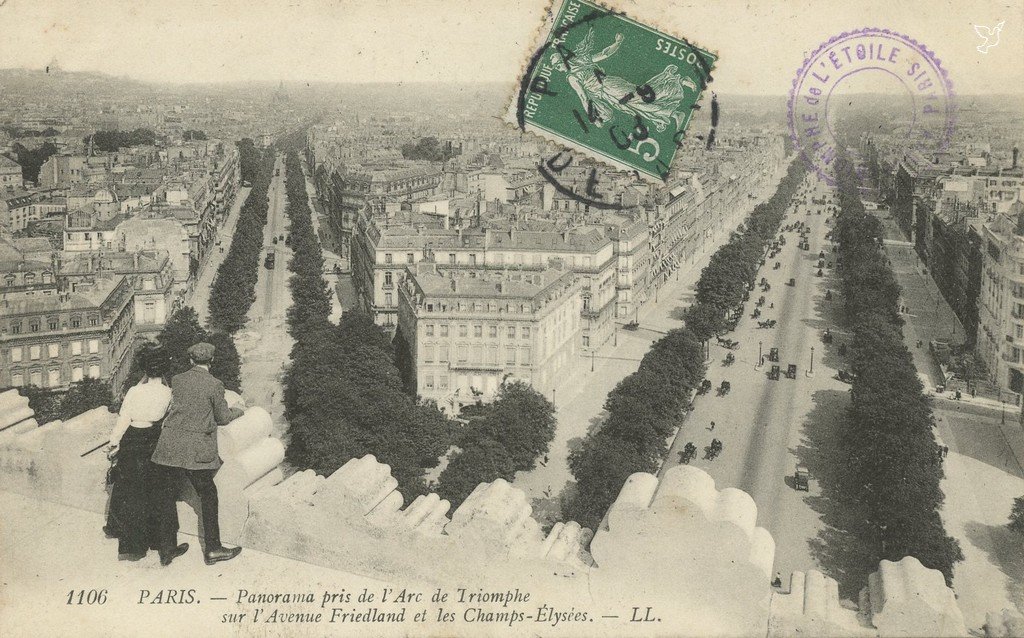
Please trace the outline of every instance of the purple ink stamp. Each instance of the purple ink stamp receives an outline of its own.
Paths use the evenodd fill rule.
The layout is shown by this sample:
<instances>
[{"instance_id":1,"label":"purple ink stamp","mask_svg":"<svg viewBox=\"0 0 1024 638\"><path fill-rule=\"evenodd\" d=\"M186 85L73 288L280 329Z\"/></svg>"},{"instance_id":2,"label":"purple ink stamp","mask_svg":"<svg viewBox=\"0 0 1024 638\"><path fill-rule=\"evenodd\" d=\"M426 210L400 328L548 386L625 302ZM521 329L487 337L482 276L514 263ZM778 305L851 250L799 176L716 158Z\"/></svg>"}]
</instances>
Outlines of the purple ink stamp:
<instances>
[{"instance_id":1,"label":"purple ink stamp","mask_svg":"<svg viewBox=\"0 0 1024 638\"><path fill-rule=\"evenodd\" d=\"M955 119L955 95L946 71L932 52L912 38L884 29L866 28L840 34L823 43L807 58L794 79L788 105L789 127L794 144L810 168L829 184L833 183L829 168L835 156L837 145L835 126L842 110L854 102L846 96L858 93L880 93L889 107L898 106L887 123L900 132L907 148L927 151L945 148L951 140Z\"/></svg>"}]
</instances>

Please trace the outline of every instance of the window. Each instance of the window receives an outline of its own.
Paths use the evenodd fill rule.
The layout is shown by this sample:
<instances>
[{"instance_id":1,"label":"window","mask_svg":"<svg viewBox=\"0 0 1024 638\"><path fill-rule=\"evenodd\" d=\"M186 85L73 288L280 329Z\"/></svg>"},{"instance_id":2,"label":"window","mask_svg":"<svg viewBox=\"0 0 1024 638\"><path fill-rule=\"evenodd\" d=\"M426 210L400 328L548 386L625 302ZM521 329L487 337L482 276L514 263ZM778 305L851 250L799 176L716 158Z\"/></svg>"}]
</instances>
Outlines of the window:
<instances>
[{"instance_id":1,"label":"window","mask_svg":"<svg viewBox=\"0 0 1024 638\"><path fill-rule=\"evenodd\" d=\"M513 339L516 337L516 327L514 326L509 326L507 330L507 334L508 338Z\"/></svg>"},{"instance_id":2,"label":"window","mask_svg":"<svg viewBox=\"0 0 1024 638\"><path fill-rule=\"evenodd\" d=\"M81 327L81 317L79 316L72 316L71 321L71 327L73 328L77 328Z\"/></svg>"},{"instance_id":3,"label":"window","mask_svg":"<svg viewBox=\"0 0 1024 638\"><path fill-rule=\"evenodd\" d=\"M48 371L48 385L51 387L55 387L60 385L60 373L59 369L52 369Z\"/></svg>"},{"instance_id":4,"label":"window","mask_svg":"<svg viewBox=\"0 0 1024 638\"><path fill-rule=\"evenodd\" d=\"M38 332L40 328L40 324L38 319L32 319L34 320L30 320L30 332Z\"/></svg>"},{"instance_id":5,"label":"window","mask_svg":"<svg viewBox=\"0 0 1024 638\"><path fill-rule=\"evenodd\" d=\"M438 361L442 363L447 363L449 360L449 351L450 346L447 344L441 344L438 348Z\"/></svg>"},{"instance_id":6,"label":"window","mask_svg":"<svg viewBox=\"0 0 1024 638\"><path fill-rule=\"evenodd\" d=\"M24 376L20 373L14 373L11 377L13 387L21 387L24 383Z\"/></svg>"},{"instance_id":7,"label":"window","mask_svg":"<svg viewBox=\"0 0 1024 638\"><path fill-rule=\"evenodd\" d=\"M59 329L59 322L57 318L48 318L48 327L51 331Z\"/></svg>"},{"instance_id":8,"label":"window","mask_svg":"<svg viewBox=\"0 0 1024 638\"><path fill-rule=\"evenodd\" d=\"M393 286L393 273L390 271L386 271L384 275L384 286Z\"/></svg>"},{"instance_id":9,"label":"window","mask_svg":"<svg viewBox=\"0 0 1024 638\"><path fill-rule=\"evenodd\" d=\"M478 324L479 325L474 325L474 337L479 338L483 336L483 326Z\"/></svg>"},{"instance_id":10,"label":"window","mask_svg":"<svg viewBox=\"0 0 1024 638\"><path fill-rule=\"evenodd\" d=\"M532 353L530 347L523 347L520 351L520 363L523 365L529 365L531 362L531 357Z\"/></svg>"},{"instance_id":11,"label":"window","mask_svg":"<svg viewBox=\"0 0 1024 638\"><path fill-rule=\"evenodd\" d=\"M434 389L434 375L426 375L424 378L425 382L424 384L426 389Z\"/></svg>"},{"instance_id":12,"label":"window","mask_svg":"<svg viewBox=\"0 0 1024 638\"><path fill-rule=\"evenodd\" d=\"M16 363L22 361L22 347L13 347L10 352L10 358L11 362Z\"/></svg>"},{"instance_id":13,"label":"window","mask_svg":"<svg viewBox=\"0 0 1024 638\"><path fill-rule=\"evenodd\" d=\"M385 306L390 308L393 304L393 294L391 293L385 293Z\"/></svg>"},{"instance_id":14,"label":"window","mask_svg":"<svg viewBox=\"0 0 1024 638\"><path fill-rule=\"evenodd\" d=\"M47 345L48 355L49 358L58 358L60 346L59 343L51 343Z\"/></svg>"},{"instance_id":15,"label":"window","mask_svg":"<svg viewBox=\"0 0 1024 638\"><path fill-rule=\"evenodd\" d=\"M585 347L589 347L590 343L590 339L588 335L583 335L582 340L582 345Z\"/></svg>"},{"instance_id":16,"label":"window","mask_svg":"<svg viewBox=\"0 0 1024 638\"><path fill-rule=\"evenodd\" d=\"M468 335L468 326L465 324L460 324L459 327L459 337L467 337Z\"/></svg>"},{"instance_id":17,"label":"window","mask_svg":"<svg viewBox=\"0 0 1024 638\"><path fill-rule=\"evenodd\" d=\"M21 327L20 323L14 323L16 324L11 324L10 329L12 334L20 334L21 332Z\"/></svg>"},{"instance_id":18,"label":"window","mask_svg":"<svg viewBox=\"0 0 1024 638\"><path fill-rule=\"evenodd\" d=\"M483 346L479 345L474 345L472 348L472 354L471 359L472 363L479 364L483 362Z\"/></svg>"},{"instance_id":19,"label":"window","mask_svg":"<svg viewBox=\"0 0 1024 638\"><path fill-rule=\"evenodd\" d=\"M448 388L449 380L447 375L439 375L438 380L438 389L443 390L447 390Z\"/></svg>"},{"instance_id":20,"label":"window","mask_svg":"<svg viewBox=\"0 0 1024 638\"><path fill-rule=\"evenodd\" d=\"M524 326L521 330L521 337L524 339L529 339L530 337L530 327L526 326Z\"/></svg>"},{"instance_id":21,"label":"window","mask_svg":"<svg viewBox=\"0 0 1024 638\"><path fill-rule=\"evenodd\" d=\"M444 324L440 325L440 336L443 337L448 337L449 335L449 327L447 324Z\"/></svg>"},{"instance_id":22,"label":"window","mask_svg":"<svg viewBox=\"0 0 1024 638\"><path fill-rule=\"evenodd\" d=\"M498 361L498 346L489 346L487 354L487 363L493 365L497 365Z\"/></svg>"},{"instance_id":23,"label":"window","mask_svg":"<svg viewBox=\"0 0 1024 638\"><path fill-rule=\"evenodd\" d=\"M414 253L407 253L406 256L406 261L409 265L414 263Z\"/></svg>"},{"instance_id":24,"label":"window","mask_svg":"<svg viewBox=\"0 0 1024 638\"><path fill-rule=\"evenodd\" d=\"M31 345L30 348L30 360L38 360L41 355L41 347L38 345Z\"/></svg>"},{"instance_id":25,"label":"window","mask_svg":"<svg viewBox=\"0 0 1024 638\"><path fill-rule=\"evenodd\" d=\"M468 346L464 345L459 345L457 348L457 359L459 363L465 363L468 359Z\"/></svg>"},{"instance_id":26,"label":"window","mask_svg":"<svg viewBox=\"0 0 1024 638\"><path fill-rule=\"evenodd\" d=\"M514 365L516 362L516 349L513 347L506 347L506 364L510 365Z\"/></svg>"},{"instance_id":27,"label":"window","mask_svg":"<svg viewBox=\"0 0 1024 638\"><path fill-rule=\"evenodd\" d=\"M452 253L448 255L448 263L451 264L456 264L456 255Z\"/></svg>"},{"instance_id":28,"label":"window","mask_svg":"<svg viewBox=\"0 0 1024 638\"><path fill-rule=\"evenodd\" d=\"M477 262L477 258L476 254L470 254L469 257L469 264L472 266L476 266Z\"/></svg>"},{"instance_id":29,"label":"window","mask_svg":"<svg viewBox=\"0 0 1024 638\"><path fill-rule=\"evenodd\" d=\"M88 375L90 378L97 379L100 377L100 366L97 364L91 364L89 367Z\"/></svg>"},{"instance_id":30,"label":"window","mask_svg":"<svg viewBox=\"0 0 1024 638\"><path fill-rule=\"evenodd\" d=\"M489 326L489 336L492 338L496 338L498 335L498 328L496 325L493 325Z\"/></svg>"},{"instance_id":31,"label":"window","mask_svg":"<svg viewBox=\"0 0 1024 638\"><path fill-rule=\"evenodd\" d=\"M424 362L428 363L432 363L434 360L435 345L431 344L424 347Z\"/></svg>"},{"instance_id":32,"label":"window","mask_svg":"<svg viewBox=\"0 0 1024 638\"><path fill-rule=\"evenodd\" d=\"M30 384L41 388L42 382L41 371L36 370L30 373Z\"/></svg>"},{"instance_id":33,"label":"window","mask_svg":"<svg viewBox=\"0 0 1024 638\"><path fill-rule=\"evenodd\" d=\"M82 355L82 341L71 341L71 355Z\"/></svg>"},{"instance_id":34,"label":"window","mask_svg":"<svg viewBox=\"0 0 1024 638\"><path fill-rule=\"evenodd\" d=\"M88 343L88 350L90 354L95 354L99 352L99 339L90 339Z\"/></svg>"},{"instance_id":35,"label":"window","mask_svg":"<svg viewBox=\"0 0 1024 638\"><path fill-rule=\"evenodd\" d=\"M426 324L425 327L425 335L428 336L434 336L434 325L432 324Z\"/></svg>"},{"instance_id":36,"label":"window","mask_svg":"<svg viewBox=\"0 0 1024 638\"><path fill-rule=\"evenodd\" d=\"M91 316L89 320L90 324L90 326L97 326L99 323L98 317L94 316Z\"/></svg>"},{"instance_id":37,"label":"window","mask_svg":"<svg viewBox=\"0 0 1024 638\"><path fill-rule=\"evenodd\" d=\"M83 378L83 368L80 366L75 366L72 370L71 382L80 382Z\"/></svg>"},{"instance_id":38,"label":"window","mask_svg":"<svg viewBox=\"0 0 1024 638\"><path fill-rule=\"evenodd\" d=\"M385 253L385 263L388 264L392 264L393 262L393 255L389 253Z\"/></svg>"}]
</instances>

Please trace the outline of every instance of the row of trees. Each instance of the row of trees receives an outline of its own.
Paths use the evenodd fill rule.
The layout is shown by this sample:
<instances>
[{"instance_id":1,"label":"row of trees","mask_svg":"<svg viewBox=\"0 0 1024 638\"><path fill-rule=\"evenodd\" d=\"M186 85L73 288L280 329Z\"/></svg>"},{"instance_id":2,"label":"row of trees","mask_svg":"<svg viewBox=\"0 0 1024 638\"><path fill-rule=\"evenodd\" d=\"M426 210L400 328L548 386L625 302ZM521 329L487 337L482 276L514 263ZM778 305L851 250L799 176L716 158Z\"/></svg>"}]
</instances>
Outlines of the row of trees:
<instances>
[{"instance_id":1,"label":"row of trees","mask_svg":"<svg viewBox=\"0 0 1024 638\"><path fill-rule=\"evenodd\" d=\"M957 541L946 533L938 512L944 499L940 484L943 474L939 451L933 432L934 422L929 399L925 395L910 353L904 342L898 310L900 289L882 248L883 231L880 220L866 213L858 193L858 181L851 161L843 153L837 158L836 169L840 212L835 231L839 244L839 273L844 300L844 315L853 332L851 364L855 376L851 390L851 402L839 438L840 456L846 462L839 474L840 492L852 508L862 508L867 523L850 530L871 555L867 562L877 566L878 559L899 560L908 554L916 557L927 567L940 570L951 585L955 563L964 559Z\"/></svg>"},{"instance_id":2,"label":"row of trees","mask_svg":"<svg viewBox=\"0 0 1024 638\"><path fill-rule=\"evenodd\" d=\"M217 330L232 334L245 324L248 311L255 300L255 288L258 278L259 262L263 247L263 237L269 206L268 191L274 164L274 152L268 148L261 159L260 168L253 182L253 188L241 209L228 254L218 269L216 278L211 288L209 301L210 315L210 324Z\"/></svg>"},{"instance_id":3,"label":"row of trees","mask_svg":"<svg viewBox=\"0 0 1024 638\"><path fill-rule=\"evenodd\" d=\"M745 232L734 233L729 242L716 251L698 281L696 301L686 312L684 328L674 329L653 345L641 362L638 371L624 378L609 395L604 406L608 416L600 430L586 438L581 446L570 454L570 467L577 482L576 492L563 503L563 515L595 529L631 473L656 471L668 451L668 437L672 434L685 407L689 405L693 391L705 377L706 369L703 342L724 329L726 315L739 307L747 296L747 286L753 280L766 245L775 235L792 197L807 173L803 162L791 162L788 172L771 198L755 208L748 220Z\"/></svg>"},{"instance_id":4,"label":"row of trees","mask_svg":"<svg viewBox=\"0 0 1024 638\"><path fill-rule=\"evenodd\" d=\"M260 150L256 147L253 139L249 138L243 138L236 143L239 153L239 160L241 181L255 182L262 166L263 155Z\"/></svg>"},{"instance_id":5,"label":"row of trees","mask_svg":"<svg viewBox=\"0 0 1024 638\"><path fill-rule=\"evenodd\" d=\"M569 466L577 482L576 491L563 504L564 516L592 529L596 528L628 477L635 472L655 472L668 450L668 440L693 392L706 373L702 344L692 331L677 327L653 344L643 358L637 371L623 379L609 394L603 406L608 416L599 430L585 438L581 446L569 454Z\"/></svg>"},{"instance_id":6,"label":"row of trees","mask_svg":"<svg viewBox=\"0 0 1024 638\"><path fill-rule=\"evenodd\" d=\"M451 424L433 405L419 405L403 390L390 340L368 315L355 311L347 311L337 326L329 322L330 300L322 274L323 258L314 230L298 152L305 138L299 133L284 137L280 143L288 151L286 182L292 256L288 266L293 273L290 282L293 303L288 312L289 331L295 340L284 382L285 415L290 428L286 459L299 469L311 468L323 475L331 474L350 459L372 454L389 465L406 499L427 492L426 471L435 467L451 443Z\"/></svg>"},{"instance_id":7,"label":"row of trees","mask_svg":"<svg viewBox=\"0 0 1024 638\"><path fill-rule=\"evenodd\" d=\"M437 161L446 161L458 154L449 144L442 146L436 137L424 137L414 142L405 143L401 147L401 153L405 159Z\"/></svg>"},{"instance_id":8,"label":"row of trees","mask_svg":"<svg viewBox=\"0 0 1024 638\"><path fill-rule=\"evenodd\" d=\"M137 128L131 131L112 130L108 131L96 131L93 135L83 137L83 143L88 146L91 142L95 150L101 151L114 152L123 147L154 145L158 139L155 132L149 129Z\"/></svg>"}]
</instances>

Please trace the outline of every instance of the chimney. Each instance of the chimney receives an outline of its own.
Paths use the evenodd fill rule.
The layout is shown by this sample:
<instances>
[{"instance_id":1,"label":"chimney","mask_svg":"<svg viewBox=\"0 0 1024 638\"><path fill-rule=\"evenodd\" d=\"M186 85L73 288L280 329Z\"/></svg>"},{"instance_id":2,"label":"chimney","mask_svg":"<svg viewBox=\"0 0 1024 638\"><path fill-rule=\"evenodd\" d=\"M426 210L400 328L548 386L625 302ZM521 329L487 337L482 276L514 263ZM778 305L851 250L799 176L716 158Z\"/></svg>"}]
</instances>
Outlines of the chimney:
<instances>
[{"instance_id":1,"label":"chimney","mask_svg":"<svg viewBox=\"0 0 1024 638\"><path fill-rule=\"evenodd\" d=\"M140 255L138 251L136 251L133 255L133 268L136 272L137 271L139 267L139 263Z\"/></svg>"},{"instance_id":2,"label":"chimney","mask_svg":"<svg viewBox=\"0 0 1024 638\"><path fill-rule=\"evenodd\" d=\"M1015 146L1012 150L1012 168L1016 169L1018 166L1019 152L1019 148Z\"/></svg>"}]
</instances>

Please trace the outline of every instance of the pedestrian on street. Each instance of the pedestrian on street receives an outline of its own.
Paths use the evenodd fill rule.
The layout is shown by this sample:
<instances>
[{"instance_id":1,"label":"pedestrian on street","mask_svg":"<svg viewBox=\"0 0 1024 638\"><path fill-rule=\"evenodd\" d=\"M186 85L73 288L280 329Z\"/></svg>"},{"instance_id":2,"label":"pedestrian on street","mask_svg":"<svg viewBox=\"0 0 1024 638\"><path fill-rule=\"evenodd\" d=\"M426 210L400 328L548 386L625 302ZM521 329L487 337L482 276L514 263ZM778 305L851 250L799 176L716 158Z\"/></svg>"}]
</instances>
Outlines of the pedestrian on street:
<instances>
[{"instance_id":1,"label":"pedestrian on street","mask_svg":"<svg viewBox=\"0 0 1024 638\"><path fill-rule=\"evenodd\" d=\"M214 477L222 462L218 454L217 427L226 425L243 414L242 409L229 407L226 402L224 384L208 372L215 353L214 345L203 342L188 348L192 368L173 377L171 383L171 406L165 419L151 460L157 465L161 477L159 549L161 564L165 566L187 551L188 543L177 544L178 524L176 506L178 487L185 479L191 483L200 500L202 528L205 543L204 560L209 565L234 558L241 552L241 548L226 549L220 544L218 498Z\"/></svg>"},{"instance_id":2,"label":"pedestrian on street","mask_svg":"<svg viewBox=\"0 0 1024 638\"><path fill-rule=\"evenodd\" d=\"M715 427L715 423L716 422L712 421L710 423L709 431L714 431Z\"/></svg>"}]
</instances>

